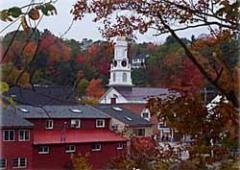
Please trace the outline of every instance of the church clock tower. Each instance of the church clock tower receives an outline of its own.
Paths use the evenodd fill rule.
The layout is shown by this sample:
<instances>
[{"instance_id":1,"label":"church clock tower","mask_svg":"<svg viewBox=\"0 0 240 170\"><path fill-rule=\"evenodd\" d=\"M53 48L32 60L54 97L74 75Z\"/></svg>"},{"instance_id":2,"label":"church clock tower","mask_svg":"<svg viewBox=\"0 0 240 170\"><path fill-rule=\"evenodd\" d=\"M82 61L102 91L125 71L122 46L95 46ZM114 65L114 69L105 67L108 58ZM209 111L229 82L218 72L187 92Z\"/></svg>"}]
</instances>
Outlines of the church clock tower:
<instances>
[{"instance_id":1,"label":"church clock tower","mask_svg":"<svg viewBox=\"0 0 240 170\"><path fill-rule=\"evenodd\" d=\"M128 45L125 37L119 36L118 38L117 36L116 42L114 48L114 57L113 61L111 65L110 75L109 84L110 87L131 87L133 86L132 82L131 73L131 64L130 64L128 59L127 54Z\"/></svg>"}]
</instances>

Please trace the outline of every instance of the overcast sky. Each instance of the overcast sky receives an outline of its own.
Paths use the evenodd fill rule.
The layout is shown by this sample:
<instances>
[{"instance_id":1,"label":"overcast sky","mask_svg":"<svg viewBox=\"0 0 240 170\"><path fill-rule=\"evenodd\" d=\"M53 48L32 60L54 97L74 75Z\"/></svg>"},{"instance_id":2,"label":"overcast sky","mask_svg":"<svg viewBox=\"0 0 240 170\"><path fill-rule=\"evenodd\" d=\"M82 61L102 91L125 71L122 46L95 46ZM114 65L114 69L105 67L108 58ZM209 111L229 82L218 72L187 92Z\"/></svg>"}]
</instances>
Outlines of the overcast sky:
<instances>
[{"instance_id":1,"label":"overcast sky","mask_svg":"<svg viewBox=\"0 0 240 170\"><path fill-rule=\"evenodd\" d=\"M38 28L42 31L42 30L46 28L48 29L57 36L62 35L70 25L72 20L72 14L71 16L70 11L73 5L77 0L58 0L55 6L56 6L58 13L57 15L48 17L44 17L40 24ZM87 15L84 19L80 21L76 21L70 30L63 38L70 39L72 38L80 41L84 38L88 38L90 39L97 40L102 39L101 35L98 30L99 24L92 22L93 16ZM158 36L158 37L152 35L157 32L152 31L143 35L139 34L136 34L138 42L144 42L163 43L167 35ZM14 6L18 6L20 7L28 4L29 0L0 0L0 10L9 8ZM192 34L196 35L202 34L208 30L202 28L201 29L197 29L185 31L178 33L181 37L185 37L190 38ZM9 28L0 35L2 36L8 32L12 31L16 29L19 23L15 23ZM8 23L0 21L0 32Z\"/></svg>"}]
</instances>

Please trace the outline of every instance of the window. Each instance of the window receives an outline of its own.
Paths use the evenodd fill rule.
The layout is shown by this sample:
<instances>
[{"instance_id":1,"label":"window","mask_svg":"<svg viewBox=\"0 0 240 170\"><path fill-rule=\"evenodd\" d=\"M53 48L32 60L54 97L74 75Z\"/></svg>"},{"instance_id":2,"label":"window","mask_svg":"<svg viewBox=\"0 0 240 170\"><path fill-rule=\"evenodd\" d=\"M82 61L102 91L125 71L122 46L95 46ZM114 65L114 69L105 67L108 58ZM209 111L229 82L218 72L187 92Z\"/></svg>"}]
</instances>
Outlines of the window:
<instances>
[{"instance_id":1,"label":"window","mask_svg":"<svg viewBox=\"0 0 240 170\"><path fill-rule=\"evenodd\" d=\"M163 121L162 121L158 123L158 129L165 128L166 126L165 122Z\"/></svg>"},{"instance_id":2,"label":"window","mask_svg":"<svg viewBox=\"0 0 240 170\"><path fill-rule=\"evenodd\" d=\"M13 160L13 167L16 168L26 168L27 166L27 158L16 158L14 159Z\"/></svg>"},{"instance_id":3,"label":"window","mask_svg":"<svg viewBox=\"0 0 240 170\"><path fill-rule=\"evenodd\" d=\"M4 130L3 133L3 140L6 141L14 141L15 139L15 135L14 130Z\"/></svg>"},{"instance_id":4,"label":"window","mask_svg":"<svg viewBox=\"0 0 240 170\"><path fill-rule=\"evenodd\" d=\"M92 144L92 151L100 151L101 149L101 144L95 143L96 144Z\"/></svg>"},{"instance_id":5,"label":"window","mask_svg":"<svg viewBox=\"0 0 240 170\"><path fill-rule=\"evenodd\" d=\"M111 99L111 104L116 104L116 98L114 97L112 98Z\"/></svg>"},{"instance_id":6,"label":"window","mask_svg":"<svg viewBox=\"0 0 240 170\"><path fill-rule=\"evenodd\" d=\"M80 128L81 124L80 120L78 119L72 119L71 122L71 128Z\"/></svg>"},{"instance_id":7,"label":"window","mask_svg":"<svg viewBox=\"0 0 240 170\"><path fill-rule=\"evenodd\" d=\"M66 148L66 153L73 153L77 150L76 149L75 145L67 145Z\"/></svg>"},{"instance_id":8,"label":"window","mask_svg":"<svg viewBox=\"0 0 240 170\"><path fill-rule=\"evenodd\" d=\"M117 131L119 126L118 124L113 124L112 126L112 130Z\"/></svg>"},{"instance_id":9,"label":"window","mask_svg":"<svg viewBox=\"0 0 240 170\"><path fill-rule=\"evenodd\" d=\"M149 112L143 112L142 115L143 118L147 120L150 120L150 116Z\"/></svg>"},{"instance_id":10,"label":"window","mask_svg":"<svg viewBox=\"0 0 240 170\"><path fill-rule=\"evenodd\" d=\"M39 149L39 154L48 154L49 152L49 146L40 146Z\"/></svg>"},{"instance_id":11,"label":"window","mask_svg":"<svg viewBox=\"0 0 240 170\"><path fill-rule=\"evenodd\" d=\"M123 143L118 143L117 148L119 150L123 149L124 145L123 147Z\"/></svg>"},{"instance_id":12,"label":"window","mask_svg":"<svg viewBox=\"0 0 240 170\"><path fill-rule=\"evenodd\" d=\"M19 130L19 141L29 141L30 139L30 134L29 130Z\"/></svg>"},{"instance_id":13,"label":"window","mask_svg":"<svg viewBox=\"0 0 240 170\"><path fill-rule=\"evenodd\" d=\"M117 81L116 80L116 73L113 73L113 82Z\"/></svg>"},{"instance_id":14,"label":"window","mask_svg":"<svg viewBox=\"0 0 240 170\"><path fill-rule=\"evenodd\" d=\"M122 66L122 67L126 67L127 65L127 64L126 60L124 60L121 62Z\"/></svg>"},{"instance_id":15,"label":"window","mask_svg":"<svg viewBox=\"0 0 240 170\"><path fill-rule=\"evenodd\" d=\"M127 82L127 73L123 73L122 77L122 81L125 82Z\"/></svg>"},{"instance_id":16,"label":"window","mask_svg":"<svg viewBox=\"0 0 240 170\"><path fill-rule=\"evenodd\" d=\"M99 128L104 128L105 126L105 120L103 119L97 119L96 122L96 127Z\"/></svg>"},{"instance_id":17,"label":"window","mask_svg":"<svg viewBox=\"0 0 240 170\"><path fill-rule=\"evenodd\" d=\"M7 163L6 159L0 159L0 169L5 169L7 167Z\"/></svg>"},{"instance_id":18,"label":"window","mask_svg":"<svg viewBox=\"0 0 240 170\"><path fill-rule=\"evenodd\" d=\"M134 132L135 135L138 136L145 136L145 129L135 129Z\"/></svg>"},{"instance_id":19,"label":"window","mask_svg":"<svg viewBox=\"0 0 240 170\"><path fill-rule=\"evenodd\" d=\"M46 120L46 129L53 129L53 120Z\"/></svg>"}]
</instances>

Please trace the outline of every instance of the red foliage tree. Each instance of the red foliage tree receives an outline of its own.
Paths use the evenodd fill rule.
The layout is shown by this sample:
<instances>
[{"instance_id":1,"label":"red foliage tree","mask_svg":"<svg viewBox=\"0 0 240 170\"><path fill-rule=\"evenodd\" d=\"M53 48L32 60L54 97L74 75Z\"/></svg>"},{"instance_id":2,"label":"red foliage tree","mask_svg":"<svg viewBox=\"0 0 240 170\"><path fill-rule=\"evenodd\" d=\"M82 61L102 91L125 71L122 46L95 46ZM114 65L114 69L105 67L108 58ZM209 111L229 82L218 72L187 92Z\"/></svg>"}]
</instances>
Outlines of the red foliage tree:
<instances>
[{"instance_id":1,"label":"red foliage tree","mask_svg":"<svg viewBox=\"0 0 240 170\"><path fill-rule=\"evenodd\" d=\"M104 89L102 85L102 83L100 79L92 79L90 82L88 88L87 86L86 95L89 97L96 98L100 98L104 93Z\"/></svg>"}]
</instances>

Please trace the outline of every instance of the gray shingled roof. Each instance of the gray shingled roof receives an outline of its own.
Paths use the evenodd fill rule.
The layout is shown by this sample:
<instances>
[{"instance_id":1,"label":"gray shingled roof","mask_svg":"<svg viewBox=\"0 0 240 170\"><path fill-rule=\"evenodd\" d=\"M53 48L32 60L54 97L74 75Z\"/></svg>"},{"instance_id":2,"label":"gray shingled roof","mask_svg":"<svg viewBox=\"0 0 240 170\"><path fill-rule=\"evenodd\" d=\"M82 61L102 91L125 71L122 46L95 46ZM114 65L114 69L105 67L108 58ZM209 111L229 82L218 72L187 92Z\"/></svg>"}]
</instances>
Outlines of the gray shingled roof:
<instances>
[{"instance_id":1,"label":"gray shingled roof","mask_svg":"<svg viewBox=\"0 0 240 170\"><path fill-rule=\"evenodd\" d=\"M110 117L101 111L91 106L87 105L51 105L40 107L35 107L27 105L18 105L17 108L17 113L25 118L110 118ZM74 111L75 109L75 113Z\"/></svg>"},{"instance_id":2,"label":"gray shingled roof","mask_svg":"<svg viewBox=\"0 0 240 170\"><path fill-rule=\"evenodd\" d=\"M97 105L96 108L99 109L113 118L114 118L130 126L151 126L152 124L148 121L138 115L137 115L130 111L118 105L100 104L102 105Z\"/></svg>"},{"instance_id":3,"label":"gray shingled roof","mask_svg":"<svg viewBox=\"0 0 240 170\"><path fill-rule=\"evenodd\" d=\"M34 86L34 89L30 88L27 88L13 87L5 94L9 96L14 96L16 97L16 101L18 104L31 105L35 106L54 105L65 105L69 104L69 105L73 104L77 104L77 102L74 97L74 93L71 87L57 86Z\"/></svg>"},{"instance_id":4,"label":"gray shingled roof","mask_svg":"<svg viewBox=\"0 0 240 170\"><path fill-rule=\"evenodd\" d=\"M13 109L7 108L5 110L3 107L0 113L0 127L25 127L23 128L31 127L34 125L20 116L16 114L16 113Z\"/></svg>"},{"instance_id":5,"label":"gray shingled roof","mask_svg":"<svg viewBox=\"0 0 240 170\"><path fill-rule=\"evenodd\" d=\"M119 93L123 95L126 99L133 101L146 100L147 98L157 96L163 99L170 95L170 94L174 94L176 95L177 93L166 88L157 88L139 87L132 87L132 89L130 90L126 90L123 88L116 88Z\"/></svg>"}]
</instances>

